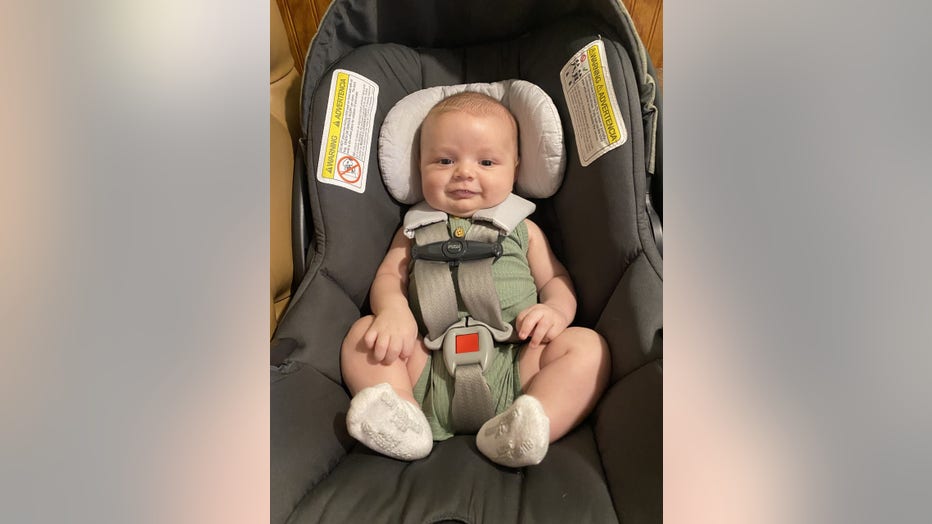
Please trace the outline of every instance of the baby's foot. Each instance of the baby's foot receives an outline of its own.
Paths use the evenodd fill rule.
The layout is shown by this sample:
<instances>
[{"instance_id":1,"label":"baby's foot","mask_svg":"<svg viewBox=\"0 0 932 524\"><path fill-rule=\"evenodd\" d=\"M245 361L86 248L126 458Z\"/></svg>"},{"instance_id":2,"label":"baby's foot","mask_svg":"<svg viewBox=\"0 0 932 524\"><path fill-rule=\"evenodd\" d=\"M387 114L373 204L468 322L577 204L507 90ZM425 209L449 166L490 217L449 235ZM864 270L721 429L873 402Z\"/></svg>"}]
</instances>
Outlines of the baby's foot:
<instances>
[{"instance_id":1,"label":"baby's foot","mask_svg":"<svg viewBox=\"0 0 932 524\"><path fill-rule=\"evenodd\" d=\"M476 440L479 450L492 461L505 466L516 467L539 464L546 454L549 444L549 420L538 400L528 395L522 395L505 411L489 420L480 428Z\"/></svg>"},{"instance_id":2,"label":"baby's foot","mask_svg":"<svg viewBox=\"0 0 932 524\"><path fill-rule=\"evenodd\" d=\"M386 382L361 390L352 400L347 415L347 426L349 434L371 449L388 456L403 460L416 460L427 456L431 452L433 441L430 426L423 412L417 407L402 398Z\"/></svg>"}]
</instances>

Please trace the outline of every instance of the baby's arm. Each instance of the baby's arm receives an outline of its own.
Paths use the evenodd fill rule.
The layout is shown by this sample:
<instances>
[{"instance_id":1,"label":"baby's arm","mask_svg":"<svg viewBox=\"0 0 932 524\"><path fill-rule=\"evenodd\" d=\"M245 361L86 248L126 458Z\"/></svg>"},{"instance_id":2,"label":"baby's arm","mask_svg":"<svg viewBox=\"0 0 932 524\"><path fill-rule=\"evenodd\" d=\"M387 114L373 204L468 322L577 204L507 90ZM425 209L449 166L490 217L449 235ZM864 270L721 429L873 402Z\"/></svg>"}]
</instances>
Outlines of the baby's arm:
<instances>
[{"instance_id":1,"label":"baby's arm","mask_svg":"<svg viewBox=\"0 0 932 524\"><path fill-rule=\"evenodd\" d=\"M363 338L366 345L372 350L375 361L390 365L399 357L408 358L416 347L418 330L416 321L410 309L407 297L407 289L408 283L407 270L409 263L411 241L399 230L395 235L387 253L378 269L370 291L370 304L375 318Z\"/></svg>"},{"instance_id":2,"label":"baby's arm","mask_svg":"<svg viewBox=\"0 0 932 524\"><path fill-rule=\"evenodd\" d=\"M522 311L515 320L520 339L531 338L529 346L534 347L553 340L569 326L575 315L577 303L571 279L566 269L554 255L545 236L540 228L530 220L526 220L528 231L528 251L527 256L532 276L539 293L539 303Z\"/></svg>"}]
</instances>

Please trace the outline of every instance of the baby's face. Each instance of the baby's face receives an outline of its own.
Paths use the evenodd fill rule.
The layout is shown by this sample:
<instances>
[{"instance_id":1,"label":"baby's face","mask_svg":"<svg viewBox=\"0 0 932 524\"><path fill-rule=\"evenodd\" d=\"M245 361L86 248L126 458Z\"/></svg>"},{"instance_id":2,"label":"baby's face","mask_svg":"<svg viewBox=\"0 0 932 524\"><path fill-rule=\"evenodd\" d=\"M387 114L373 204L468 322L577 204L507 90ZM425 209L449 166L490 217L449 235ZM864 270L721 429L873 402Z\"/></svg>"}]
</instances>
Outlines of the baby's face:
<instances>
[{"instance_id":1,"label":"baby's face","mask_svg":"<svg viewBox=\"0 0 932 524\"><path fill-rule=\"evenodd\" d=\"M457 110L431 115L423 123L421 133L420 166L422 188L425 200L434 208L459 217L471 217L476 211L497 205L504 201L512 191L518 162L516 129L506 115L493 114L479 115Z\"/></svg>"}]
</instances>

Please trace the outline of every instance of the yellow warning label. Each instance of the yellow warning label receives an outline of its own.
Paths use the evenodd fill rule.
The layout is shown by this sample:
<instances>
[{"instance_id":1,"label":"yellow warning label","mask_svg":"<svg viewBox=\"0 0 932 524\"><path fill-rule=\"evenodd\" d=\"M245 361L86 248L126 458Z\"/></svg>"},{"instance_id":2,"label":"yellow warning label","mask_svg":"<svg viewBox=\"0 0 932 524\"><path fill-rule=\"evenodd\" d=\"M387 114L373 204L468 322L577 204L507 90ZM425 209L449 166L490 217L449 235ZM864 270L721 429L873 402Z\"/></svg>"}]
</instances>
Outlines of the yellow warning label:
<instances>
[{"instance_id":1,"label":"yellow warning label","mask_svg":"<svg viewBox=\"0 0 932 524\"><path fill-rule=\"evenodd\" d=\"M338 151L338 147L342 131L343 118L345 111L347 86L348 88L349 76L345 73L337 73L334 91L332 111L326 143L322 169L320 175L325 178L332 179L335 177L335 169Z\"/></svg>"},{"instance_id":2,"label":"yellow warning label","mask_svg":"<svg viewBox=\"0 0 932 524\"><path fill-rule=\"evenodd\" d=\"M326 184L331 184L360 193L365 191L368 166L378 98L378 85L359 74L348 70L336 69L332 77L326 115L323 120L317 176L317 180Z\"/></svg>"},{"instance_id":3,"label":"yellow warning label","mask_svg":"<svg viewBox=\"0 0 932 524\"><path fill-rule=\"evenodd\" d=\"M561 70L560 74L563 91L573 126L580 164L584 167L589 165L608 152L621 146L627 141L627 132L624 121L624 116L619 107L610 72L607 66L608 60L605 47L601 40L595 40L573 54Z\"/></svg>"},{"instance_id":4,"label":"yellow warning label","mask_svg":"<svg viewBox=\"0 0 932 524\"><path fill-rule=\"evenodd\" d=\"M613 144L618 141L621 137L616 121L609 94L603 74L603 68L598 47L592 46L587 51L590 63L589 67L598 103L599 110L603 125L608 138L609 144Z\"/></svg>"}]
</instances>

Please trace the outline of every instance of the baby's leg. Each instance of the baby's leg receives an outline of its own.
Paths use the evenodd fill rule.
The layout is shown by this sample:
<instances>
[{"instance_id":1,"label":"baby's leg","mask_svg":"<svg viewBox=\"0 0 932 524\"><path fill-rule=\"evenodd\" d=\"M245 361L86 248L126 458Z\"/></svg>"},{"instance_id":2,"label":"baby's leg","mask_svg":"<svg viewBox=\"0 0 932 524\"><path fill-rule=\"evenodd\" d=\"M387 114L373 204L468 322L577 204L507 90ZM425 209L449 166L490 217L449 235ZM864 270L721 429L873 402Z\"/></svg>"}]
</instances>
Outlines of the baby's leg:
<instances>
[{"instance_id":1,"label":"baby's leg","mask_svg":"<svg viewBox=\"0 0 932 524\"><path fill-rule=\"evenodd\" d=\"M594 331L586 328L570 327L554 340L545 346L532 349L524 348L519 359L519 365L523 392L538 399L550 420L550 442L556 441L581 422L592 410L607 386L611 367L608 346L604 339Z\"/></svg>"},{"instance_id":2,"label":"baby's leg","mask_svg":"<svg viewBox=\"0 0 932 524\"><path fill-rule=\"evenodd\" d=\"M520 397L504 412L486 422L477 434L477 447L488 457L497 463L513 467L520 467L539 463L545 456L550 443L562 437L589 413L606 387L609 376L609 353L604 339L593 331L581 328L569 328L549 344L534 349L524 348L519 359L519 367L524 394Z\"/></svg>"},{"instance_id":3,"label":"baby's leg","mask_svg":"<svg viewBox=\"0 0 932 524\"><path fill-rule=\"evenodd\" d=\"M353 325L344 341L341 353L341 366L345 382L354 396L347 414L347 427L350 434L369 448L386 455L405 460L413 460L425 457L432 449L432 434L426 418L413 397L413 387L425 365L427 357L426 348L421 344L407 360L398 359L390 365L375 361L363 338L373 319L370 315L359 320Z\"/></svg>"},{"instance_id":4,"label":"baby's leg","mask_svg":"<svg viewBox=\"0 0 932 524\"><path fill-rule=\"evenodd\" d=\"M398 395L412 403L417 404L413 396L413 386L419 378L427 361L428 351L419 338L418 346L407 360L398 359L391 364L387 365L374 361L371 350L365 344L363 337L375 318L371 315L360 318L350 329L344 340L341 351L341 368L344 380L353 396L363 389L381 383L388 383Z\"/></svg>"}]
</instances>

